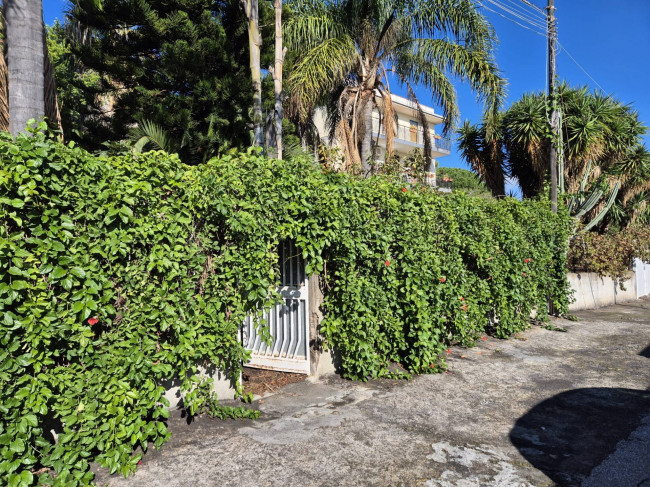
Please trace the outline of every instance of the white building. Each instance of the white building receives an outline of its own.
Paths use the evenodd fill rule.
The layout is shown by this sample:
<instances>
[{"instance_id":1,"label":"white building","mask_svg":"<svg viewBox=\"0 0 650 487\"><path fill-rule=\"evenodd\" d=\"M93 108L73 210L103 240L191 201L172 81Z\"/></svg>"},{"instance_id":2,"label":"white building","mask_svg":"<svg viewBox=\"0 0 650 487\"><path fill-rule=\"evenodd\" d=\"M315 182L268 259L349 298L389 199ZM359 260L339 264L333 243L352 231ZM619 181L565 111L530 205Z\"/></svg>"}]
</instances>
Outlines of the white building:
<instances>
[{"instance_id":1,"label":"white building","mask_svg":"<svg viewBox=\"0 0 650 487\"><path fill-rule=\"evenodd\" d=\"M400 157L407 157L415 149L424 150L424 139L425 133L415 103L403 97L391 94L393 109L395 113L393 148L394 154ZM443 123L443 117L435 113L432 107L420 105L426 119L431 137L432 150L431 154L432 158L427 177L429 185L437 185L435 171L437 158L449 155L451 151L451 144L449 139L436 133L436 126ZM385 126L382 122L380 131L380 112L374 108L373 115L373 141L375 145L374 156L375 160L380 163L385 160L386 145ZM326 128L324 110L318 110L313 118L322 140L329 140ZM377 95L377 101L381 106L381 96Z\"/></svg>"}]
</instances>

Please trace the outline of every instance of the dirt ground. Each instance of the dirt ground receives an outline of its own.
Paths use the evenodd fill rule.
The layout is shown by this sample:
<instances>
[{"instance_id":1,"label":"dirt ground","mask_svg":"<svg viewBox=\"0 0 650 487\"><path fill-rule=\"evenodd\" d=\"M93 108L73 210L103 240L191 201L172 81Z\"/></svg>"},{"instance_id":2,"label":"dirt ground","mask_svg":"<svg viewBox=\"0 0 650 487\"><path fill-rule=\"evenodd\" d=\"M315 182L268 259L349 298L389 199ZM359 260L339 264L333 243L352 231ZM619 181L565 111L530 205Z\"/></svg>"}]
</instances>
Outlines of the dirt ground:
<instances>
[{"instance_id":1,"label":"dirt ground","mask_svg":"<svg viewBox=\"0 0 650 487\"><path fill-rule=\"evenodd\" d=\"M411 486L454 487L490 486L523 487L529 486L650 487L650 298L622 305L577 314L581 321L554 320L554 326L567 329L566 333L534 327L512 340L487 339L471 349L451 348L449 374L419 376L410 381L380 381L356 383L333 376L317 382L308 380L284 385L271 395L252 403L262 414L258 421L217 421L203 416L190 424L176 415L169 422L174 437L158 451L150 450L136 474L127 479L98 472L98 485L139 487L210 486Z\"/></svg>"},{"instance_id":2,"label":"dirt ground","mask_svg":"<svg viewBox=\"0 0 650 487\"><path fill-rule=\"evenodd\" d=\"M289 384L304 381L308 376L301 374L281 372L248 367L244 367L242 371L242 383L245 393L250 393L254 396L263 396L268 394L277 392L281 388Z\"/></svg>"}]
</instances>

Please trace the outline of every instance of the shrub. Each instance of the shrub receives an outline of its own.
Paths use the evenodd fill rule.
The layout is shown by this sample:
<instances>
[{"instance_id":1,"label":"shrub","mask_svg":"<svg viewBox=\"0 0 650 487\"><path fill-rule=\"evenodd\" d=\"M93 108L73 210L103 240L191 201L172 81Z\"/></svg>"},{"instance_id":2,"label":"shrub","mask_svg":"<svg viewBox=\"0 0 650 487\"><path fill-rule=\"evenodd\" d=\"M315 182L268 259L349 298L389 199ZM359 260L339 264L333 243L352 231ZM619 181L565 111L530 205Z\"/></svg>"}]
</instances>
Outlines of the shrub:
<instances>
[{"instance_id":1,"label":"shrub","mask_svg":"<svg viewBox=\"0 0 650 487\"><path fill-rule=\"evenodd\" d=\"M635 258L639 258L644 261L650 261L650 228L641 226L627 228L619 232L610 234L598 234L594 232L589 232L578 234L571 240L568 261L569 269L574 272L594 272L617 279L625 278L626 273L630 270Z\"/></svg>"},{"instance_id":2,"label":"shrub","mask_svg":"<svg viewBox=\"0 0 650 487\"><path fill-rule=\"evenodd\" d=\"M308 262L308 272L320 274L327 286L322 332L327 343L341 353L344 376L361 380L388 375L393 361L416 373L439 371L444 365L440 351L453 341L469 345L486 331L503 338L527 326L531 309L544 319L548 297L560 311L567 308L567 288L564 265L569 224L565 212L556 218L543 201L488 200L459 195L444 197L426 189L401 185L384 178L361 180L342 174L321 171L305 160L271 161L254 152L231 154L193 168L162 152L108 158L96 157L71 145L64 146L37 132L31 136L0 135L0 338L3 348L0 354L0 478L5 485L77 485L91 482L90 461L128 475L150 443L158 447L170 437L164 422L168 415L162 382L180 376L189 414L207 411L221 417L254 416L248 409L222 407L210 391L210 382L197 374L198 365L214 365L236 379L247 356L237 336L245 316L277 301L278 243L293 238Z\"/></svg>"}]
</instances>

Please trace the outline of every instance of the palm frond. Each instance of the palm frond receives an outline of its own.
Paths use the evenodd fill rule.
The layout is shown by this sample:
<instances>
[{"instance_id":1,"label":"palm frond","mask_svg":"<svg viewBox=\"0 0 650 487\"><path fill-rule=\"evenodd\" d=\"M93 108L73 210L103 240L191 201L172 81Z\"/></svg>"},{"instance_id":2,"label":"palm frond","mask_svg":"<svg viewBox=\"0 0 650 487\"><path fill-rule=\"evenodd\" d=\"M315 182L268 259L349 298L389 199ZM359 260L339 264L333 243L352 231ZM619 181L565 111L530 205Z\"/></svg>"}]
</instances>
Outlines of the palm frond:
<instances>
[{"instance_id":1,"label":"palm frond","mask_svg":"<svg viewBox=\"0 0 650 487\"><path fill-rule=\"evenodd\" d=\"M132 130L131 137L133 144L132 148L135 153L142 153L146 149L150 149L161 150L169 153L173 152L173 140L161 126L149 120L142 120L137 127Z\"/></svg>"},{"instance_id":2,"label":"palm frond","mask_svg":"<svg viewBox=\"0 0 650 487\"><path fill-rule=\"evenodd\" d=\"M325 94L339 86L352 69L358 62L358 54L353 40L347 34L340 37L328 39L308 52L294 67L292 72L287 81L287 87L294 107L298 114L303 116L316 105L317 101Z\"/></svg>"}]
</instances>

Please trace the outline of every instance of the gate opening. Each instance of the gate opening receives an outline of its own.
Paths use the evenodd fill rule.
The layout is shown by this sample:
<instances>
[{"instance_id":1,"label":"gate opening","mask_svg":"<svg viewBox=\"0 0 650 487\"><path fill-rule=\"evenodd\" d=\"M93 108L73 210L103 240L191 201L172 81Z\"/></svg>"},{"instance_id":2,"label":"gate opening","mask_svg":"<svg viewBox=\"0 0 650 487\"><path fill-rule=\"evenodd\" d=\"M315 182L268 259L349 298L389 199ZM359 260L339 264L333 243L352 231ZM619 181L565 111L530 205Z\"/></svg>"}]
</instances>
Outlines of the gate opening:
<instances>
[{"instance_id":1,"label":"gate opening","mask_svg":"<svg viewBox=\"0 0 650 487\"><path fill-rule=\"evenodd\" d=\"M293 241L285 240L279 246L280 270L280 292L283 302L264 312L263 316L271 338L271 343L267 346L256 329L255 320L251 317L246 318L242 330L242 339L245 348L251 351L251 360L244 366L256 368L304 374L310 374L309 339L309 313L308 282L304 260Z\"/></svg>"}]
</instances>

